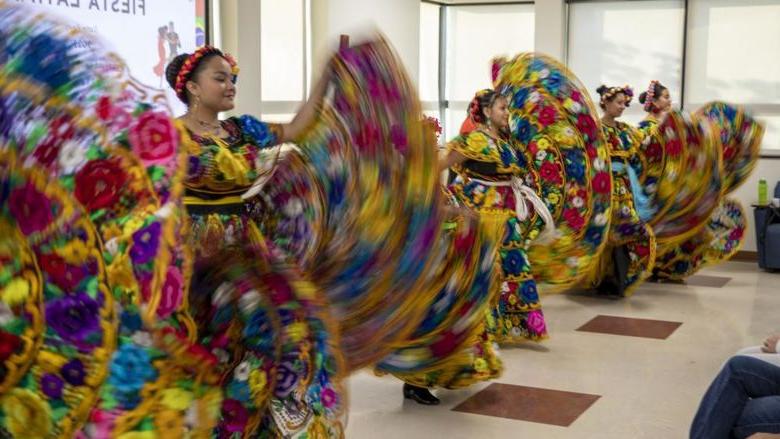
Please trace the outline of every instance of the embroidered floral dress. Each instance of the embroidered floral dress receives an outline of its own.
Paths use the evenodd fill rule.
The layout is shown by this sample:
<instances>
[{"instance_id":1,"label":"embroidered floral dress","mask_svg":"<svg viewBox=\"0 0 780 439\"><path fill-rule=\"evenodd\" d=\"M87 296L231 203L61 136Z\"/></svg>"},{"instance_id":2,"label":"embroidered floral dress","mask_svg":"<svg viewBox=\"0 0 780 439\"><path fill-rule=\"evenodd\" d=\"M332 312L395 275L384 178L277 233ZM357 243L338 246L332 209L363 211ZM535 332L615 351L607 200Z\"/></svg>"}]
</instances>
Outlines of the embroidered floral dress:
<instances>
[{"instance_id":1,"label":"embroidered floral dress","mask_svg":"<svg viewBox=\"0 0 780 439\"><path fill-rule=\"evenodd\" d=\"M257 159L261 149L277 145L282 126L273 124L267 125L249 116L241 118L230 118L221 123L227 138L191 135L198 149L190 152L185 188L185 203L191 221L188 241L195 253L196 268L205 266L224 256L226 248L241 246L248 240L259 245L263 243L255 220L260 213L257 206L240 198L259 176Z\"/></svg>"},{"instance_id":2,"label":"embroidered floral dress","mask_svg":"<svg viewBox=\"0 0 780 439\"><path fill-rule=\"evenodd\" d=\"M594 271L592 281L597 285L609 279L615 284L624 295L630 295L633 289L650 274L655 261L656 243L652 228L642 220L636 209L630 174L635 163L643 137L643 133L623 122L617 122L613 128L602 123L602 129L612 165L613 184L612 189L612 214L611 227L608 238L608 247L604 250ZM625 279L620 280L615 272L615 250L622 251L621 248L625 250L624 255L618 257L627 258L627 270Z\"/></svg>"},{"instance_id":3,"label":"embroidered floral dress","mask_svg":"<svg viewBox=\"0 0 780 439\"><path fill-rule=\"evenodd\" d=\"M540 340L548 336L535 281L531 273L527 252L529 244L541 231L542 222L534 211L525 219L518 218L516 207L516 194L511 185L512 179L518 179L538 192L538 176L529 167L527 154L514 143L494 137L481 129L450 142L449 148L465 156L468 160L454 169L458 176L449 188L460 202L482 215L500 216L503 220L503 236L499 250L497 264L500 268L500 278L497 284L497 290L490 292L495 302L494 315L496 326L493 331L498 342L519 342L525 340Z\"/></svg>"}]
</instances>

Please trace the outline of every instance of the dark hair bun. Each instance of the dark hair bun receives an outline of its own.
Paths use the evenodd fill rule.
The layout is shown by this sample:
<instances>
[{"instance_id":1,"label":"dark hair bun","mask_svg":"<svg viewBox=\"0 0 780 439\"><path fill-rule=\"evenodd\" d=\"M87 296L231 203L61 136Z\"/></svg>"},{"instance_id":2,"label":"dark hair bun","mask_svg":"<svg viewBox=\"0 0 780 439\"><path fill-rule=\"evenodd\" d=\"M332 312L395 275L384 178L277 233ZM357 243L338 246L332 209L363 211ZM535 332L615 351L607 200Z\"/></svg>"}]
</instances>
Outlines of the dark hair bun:
<instances>
[{"instance_id":1,"label":"dark hair bun","mask_svg":"<svg viewBox=\"0 0 780 439\"><path fill-rule=\"evenodd\" d=\"M608 91L609 89L610 88L605 85L601 85L596 90L599 95L602 95Z\"/></svg>"},{"instance_id":2,"label":"dark hair bun","mask_svg":"<svg viewBox=\"0 0 780 439\"><path fill-rule=\"evenodd\" d=\"M167 65L165 73L167 81L171 88L175 89L176 83L176 79L184 63L191 55L187 53L183 53L178 55Z\"/></svg>"},{"instance_id":3,"label":"dark hair bun","mask_svg":"<svg viewBox=\"0 0 780 439\"><path fill-rule=\"evenodd\" d=\"M495 90L489 89L484 89L476 93L469 105L468 113L473 121L479 124L483 124L487 121L485 116L483 110L492 106L496 99L500 96Z\"/></svg>"},{"instance_id":4,"label":"dark hair bun","mask_svg":"<svg viewBox=\"0 0 780 439\"><path fill-rule=\"evenodd\" d=\"M480 106L480 102L479 97L474 97L470 103L468 110L469 116L474 122L479 123L484 123L484 117L482 113L482 110Z\"/></svg>"},{"instance_id":5,"label":"dark hair bun","mask_svg":"<svg viewBox=\"0 0 780 439\"><path fill-rule=\"evenodd\" d=\"M639 96L638 101L639 99L640 104L645 104L647 99L647 92L642 92Z\"/></svg>"}]
</instances>

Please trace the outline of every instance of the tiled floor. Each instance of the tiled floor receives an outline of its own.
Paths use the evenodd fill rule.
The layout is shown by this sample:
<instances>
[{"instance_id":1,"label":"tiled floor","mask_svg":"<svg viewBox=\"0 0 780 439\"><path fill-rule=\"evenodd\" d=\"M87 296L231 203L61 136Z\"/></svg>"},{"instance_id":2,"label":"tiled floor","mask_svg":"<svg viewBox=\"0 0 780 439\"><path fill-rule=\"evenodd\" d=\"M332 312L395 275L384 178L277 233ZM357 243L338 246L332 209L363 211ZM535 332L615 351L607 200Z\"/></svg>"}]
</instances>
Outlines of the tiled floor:
<instances>
[{"instance_id":1,"label":"tiled floor","mask_svg":"<svg viewBox=\"0 0 780 439\"><path fill-rule=\"evenodd\" d=\"M402 399L401 383L390 377L379 378L368 372L358 373L350 379L350 411L347 438L541 438L545 439L568 438L684 438L701 395L726 358L741 347L759 344L768 333L780 330L780 275L760 272L754 263L733 262L707 269L687 284L645 284L628 300L611 300L573 294L542 297L552 338L540 344L504 349L502 355L507 370L495 383L513 386L497 386L485 383L457 391L438 391L443 403L435 407L425 407ZM576 330L599 315L683 323L669 332L668 338L630 337ZM567 393L584 394L593 399L569 426L555 425L531 409L519 414L517 409L537 398L540 406ZM515 399L517 406L498 413L501 417L481 415ZM469 401L487 387L487 392ZM541 388L560 392L543 392Z\"/></svg>"}]
</instances>

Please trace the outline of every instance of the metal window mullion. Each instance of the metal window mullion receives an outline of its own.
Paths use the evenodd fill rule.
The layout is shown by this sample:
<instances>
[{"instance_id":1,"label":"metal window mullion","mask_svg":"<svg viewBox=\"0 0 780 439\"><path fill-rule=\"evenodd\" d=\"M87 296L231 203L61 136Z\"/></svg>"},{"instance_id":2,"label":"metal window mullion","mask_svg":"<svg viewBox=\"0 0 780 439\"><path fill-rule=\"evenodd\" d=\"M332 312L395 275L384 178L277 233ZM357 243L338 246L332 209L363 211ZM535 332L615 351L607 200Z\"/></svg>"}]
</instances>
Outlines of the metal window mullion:
<instances>
[{"instance_id":1,"label":"metal window mullion","mask_svg":"<svg viewBox=\"0 0 780 439\"><path fill-rule=\"evenodd\" d=\"M309 31L311 10L310 0L301 0L303 4L303 11L302 32L303 36L302 40L303 48L303 56L302 63L303 65L302 92L304 103L308 96L310 80L309 79L311 66L309 61L310 51Z\"/></svg>"},{"instance_id":2,"label":"metal window mullion","mask_svg":"<svg viewBox=\"0 0 780 439\"><path fill-rule=\"evenodd\" d=\"M564 36L564 51L563 55L564 59L563 62L566 67L569 68L569 57L570 41L569 39L571 31L571 9L570 2L566 1L564 3L565 12L564 10L565 18L566 22L564 28L565 35ZM534 12L534 18L536 21L536 12Z\"/></svg>"},{"instance_id":3,"label":"metal window mullion","mask_svg":"<svg viewBox=\"0 0 780 439\"><path fill-rule=\"evenodd\" d=\"M259 9L260 17L257 19L260 24L260 32L257 34L260 40L259 45L259 51L258 58L260 66L259 67L259 74L257 80L259 87L259 91L260 111L261 115L266 113L264 106L262 88L262 72L263 68L262 47L262 17L263 11L262 4L262 0L260 0L260 5Z\"/></svg>"},{"instance_id":4,"label":"metal window mullion","mask_svg":"<svg viewBox=\"0 0 780 439\"><path fill-rule=\"evenodd\" d=\"M438 74L439 84L438 88L439 114L440 123L442 127L443 133L447 133L447 122L446 111L448 107L448 103L446 93L447 77L447 40L448 36L447 21L448 6L442 5L439 11L439 47Z\"/></svg>"},{"instance_id":5,"label":"metal window mullion","mask_svg":"<svg viewBox=\"0 0 780 439\"><path fill-rule=\"evenodd\" d=\"M687 65L688 28L689 24L689 0L684 0L683 4L684 8L683 35L683 39L681 71L680 107L681 110L685 109L686 103L686 96L685 92Z\"/></svg>"}]
</instances>

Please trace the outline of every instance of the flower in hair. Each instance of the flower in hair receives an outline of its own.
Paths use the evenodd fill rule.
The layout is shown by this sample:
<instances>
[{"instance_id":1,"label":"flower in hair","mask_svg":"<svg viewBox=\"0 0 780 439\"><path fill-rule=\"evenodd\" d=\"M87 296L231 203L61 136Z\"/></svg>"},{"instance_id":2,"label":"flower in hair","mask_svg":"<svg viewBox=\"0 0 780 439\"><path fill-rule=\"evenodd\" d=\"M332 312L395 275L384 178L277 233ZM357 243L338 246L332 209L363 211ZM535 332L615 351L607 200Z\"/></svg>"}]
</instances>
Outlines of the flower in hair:
<instances>
[{"instance_id":1,"label":"flower in hair","mask_svg":"<svg viewBox=\"0 0 780 439\"><path fill-rule=\"evenodd\" d=\"M424 116L424 122L432 128L436 134L438 141L438 139L442 132L442 127L438 119L434 117L428 116Z\"/></svg>"},{"instance_id":2,"label":"flower in hair","mask_svg":"<svg viewBox=\"0 0 780 439\"><path fill-rule=\"evenodd\" d=\"M634 95L633 89L628 85L620 87L609 87L601 96L600 103L604 104L618 94L623 93L626 97L626 107L630 103Z\"/></svg>"},{"instance_id":3,"label":"flower in hair","mask_svg":"<svg viewBox=\"0 0 780 439\"><path fill-rule=\"evenodd\" d=\"M655 91L656 85L659 81L655 80L651 80L646 93L646 99L644 105L644 109L649 112L652 110L655 98Z\"/></svg>"}]
</instances>

